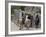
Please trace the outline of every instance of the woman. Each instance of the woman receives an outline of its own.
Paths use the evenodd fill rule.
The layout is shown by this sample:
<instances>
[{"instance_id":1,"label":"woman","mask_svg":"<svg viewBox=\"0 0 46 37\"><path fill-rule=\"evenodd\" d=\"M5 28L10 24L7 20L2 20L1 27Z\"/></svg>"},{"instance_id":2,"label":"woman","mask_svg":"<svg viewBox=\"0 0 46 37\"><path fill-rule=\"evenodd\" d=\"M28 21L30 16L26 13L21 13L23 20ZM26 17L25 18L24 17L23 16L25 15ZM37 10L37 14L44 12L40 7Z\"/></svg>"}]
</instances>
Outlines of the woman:
<instances>
[{"instance_id":1,"label":"woman","mask_svg":"<svg viewBox=\"0 0 46 37\"><path fill-rule=\"evenodd\" d=\"M37 29L39 24L39 19L38 15L36 15L36 18L35 23Z\"/></svg>"}]
</instances>

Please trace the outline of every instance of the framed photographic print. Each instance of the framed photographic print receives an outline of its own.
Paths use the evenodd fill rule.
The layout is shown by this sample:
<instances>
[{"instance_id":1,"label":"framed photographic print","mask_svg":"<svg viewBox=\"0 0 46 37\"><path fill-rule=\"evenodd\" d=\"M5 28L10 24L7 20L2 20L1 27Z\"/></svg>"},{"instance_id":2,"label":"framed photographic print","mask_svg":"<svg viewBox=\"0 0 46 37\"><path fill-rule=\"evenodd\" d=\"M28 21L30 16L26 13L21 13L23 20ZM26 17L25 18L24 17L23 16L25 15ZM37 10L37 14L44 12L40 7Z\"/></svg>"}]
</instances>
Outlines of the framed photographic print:
<instances>
[{"instance_id":1,"label":"framed photographic print","mask_svg":"<svg viewBox=\"0 0 46 37\"><path fill-rule=\"evenodd\" d=\"M44 30L45 24L44 26L45 22L44 23L45 19L44 21L45 17L44 18L45 14L44 9L45 11L44 7L45 9L44 4L45 3L39 2L25 2L21 1L23 2L17 1L6 1L5 6L5 29L6 33L5 31L6 35L25 35L29 34L27 35L36 34L41 34L42 32L42 34L46 31Z\"/></svg>"}]
</instances>

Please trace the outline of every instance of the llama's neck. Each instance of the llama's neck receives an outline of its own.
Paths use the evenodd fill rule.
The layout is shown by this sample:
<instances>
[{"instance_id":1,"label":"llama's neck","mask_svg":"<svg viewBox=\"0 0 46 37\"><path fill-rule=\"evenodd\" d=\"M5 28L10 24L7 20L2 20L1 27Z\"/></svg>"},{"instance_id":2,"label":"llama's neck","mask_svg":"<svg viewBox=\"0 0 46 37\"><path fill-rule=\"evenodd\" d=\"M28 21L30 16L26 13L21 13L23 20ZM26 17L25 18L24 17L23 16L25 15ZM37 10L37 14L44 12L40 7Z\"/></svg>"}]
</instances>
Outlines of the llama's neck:
<instances>
[{"instance_id":1,"label":"llama's neck","mask_svg":"<svg viewBox=\"0 0 46 37\"><path fill-rule=\"evenodd\" d=\"M26 22L28 20L28 16L26 16Z\"/></svg>"}]
</instances>

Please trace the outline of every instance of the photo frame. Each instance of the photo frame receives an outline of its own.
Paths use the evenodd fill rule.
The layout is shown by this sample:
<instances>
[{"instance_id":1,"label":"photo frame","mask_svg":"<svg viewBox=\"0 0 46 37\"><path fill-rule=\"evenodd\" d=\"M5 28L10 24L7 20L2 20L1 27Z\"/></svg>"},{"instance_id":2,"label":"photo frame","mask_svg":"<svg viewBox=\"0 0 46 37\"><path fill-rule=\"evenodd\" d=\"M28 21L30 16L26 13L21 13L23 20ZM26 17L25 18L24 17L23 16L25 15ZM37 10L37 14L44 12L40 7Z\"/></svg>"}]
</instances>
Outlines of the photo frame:
<instances>
[{"instance_id":1,"label":"photo frame","mask_svg":"<svg viewBox=\"0 0 46 37\"><path fill-rule=\"evenodd\" d=\"M7 36L11 35L10 36L23 35L29 35L40 34L44 34L45 30L45 4L42 2L30 2L18 1L14 1L6 0L5 3L5 35ZM37 21L38 17L39 18L38 22L39 20L39 25ZM37 16L37 14L38 14L38 15ZM23 17L24 17L24 18L23 19ZM25 17L26 17L26 18L25 19ZM33 17L33 18L32 19L32 17ZM36 17L37 17L37 18L36 19ZM32 20L33 20L33 21L32 22ZM17 23L16 24L16 22L17 22ZM38 24L38 25L37 26L37 24ZM30 26L30 27L29 28L29 26Z\"/></svg>"}]
</instances>

